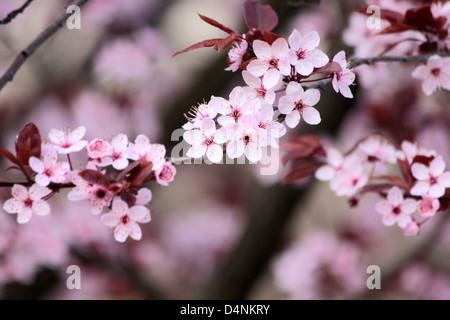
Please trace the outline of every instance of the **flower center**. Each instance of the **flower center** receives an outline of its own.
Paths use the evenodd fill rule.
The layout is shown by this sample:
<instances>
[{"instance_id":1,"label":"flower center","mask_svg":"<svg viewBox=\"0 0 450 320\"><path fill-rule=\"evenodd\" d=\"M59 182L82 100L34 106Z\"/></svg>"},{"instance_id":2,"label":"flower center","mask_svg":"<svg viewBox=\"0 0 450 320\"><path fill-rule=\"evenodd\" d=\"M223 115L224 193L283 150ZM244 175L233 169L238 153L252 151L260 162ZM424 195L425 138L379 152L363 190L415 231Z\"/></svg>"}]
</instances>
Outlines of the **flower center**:
<instances>
[{"instance_id":1,"label":"flower center","mask_svg":"<svg viewBox=\"0 0 450 320\"><path fill-rule=\"evenodd\" d=\"M302 60L305 59L305 51L301 50L300 52L300 50L296 52L297 54L297 56L298 60Z\"/></svg>"},{"instance_id":2,"label":"flower center","mask_svg":"<svg viewBox=\"0 0 450 320\"><path fill-rule=\"evenodd\" d=\"M396 215L398 215L402 212L401 211L400 207L396 206L398 207L394 207L392 210L392 213Z\"/></svg>"},{"instance_id":3,"label":"flower center","mask_svg":"<svg viewBox=\"0 0 450 320\"><path fill-rule=\"evenodd\" d=\"M278 59L271 59L269 62L270 66L273 68L278 68Z\"/></svg>"},{"instance_id":4,"label":"flower center","mask_svg":"<svg viewBox=\"0 0 450 320\"><path fill-rule=\"evenodd\" d=\"M207 146L207 147L214 143L214 141L213 137L208 137L204 140L203 144Z\"/></svg>"},{"instance_id":5,"label":"flower center","mask_svg":"<svg viewBox=\"0 0 450 320\"><path fill-rule=\"evenodd\" d=\"M130 220L128 216L129 215L124 215L126 216L122 216L121 220L122 222L122 224L127 224Z\"/></svg>"},{"instance_id":6,"label":"flower center","mask_svg":"<svg viewBox=\"0 0 450 320\"><path fill-rule=\"evenodd\" d=\"M31 198L27 198L24 202L24 206L28 208L31 208L33 203L33 200Z\"/></svg>"},{"instance_id":7,"label":"flower center","mask_svg":"<svg viewBox=\"0 0 450 320\"><path fill-rule=\"evenodd\" d=\"M439 76L441 72L440 68L435 68L431 70L432 75L436 77L437 77Z\"/></svg>"},{"instance_id":8,"label":"flower center","mask_svg":"<svg viewBox=\"0 0 450 320\"><path fill-rule=\"evenodd\" d=\"M106 193L104 190L101 189L97 191L96 196L101 199L105 197Z\"/></svg>"},{"instance_id":9,"label":"flower center","mask_svg":"<svg viewBox=\"0 0 450 320\"><path fill-rule=\"evenodd\" d=\"M438 179L437 178L432 176L430 179L430 185L434 185L438 183Z\"/></svg>"},{"instance_id":10,"label":"flower center","mask_svg":"<svg viewBox=\"0 0 450 320\"><path fill-rule=\"evenodd\" d=\"M230 118L231 117L236 120L238 120L241 116L242 115L239 109L237 108L233 108L233 109L230 114Z\"/></svg>"},{"instance_id":11,"label":"flower center","mask_svg":"<svg viewBox=\"0 0 450 320\"><path fill-rule=\"evenodd\" d=\"M301 112L305 105L304 105L303 101L299 100L301 101L296 102L294 108L296 110L300 112Z\"/></svg>"},{"instance_id":12,"label":"flower center","mask_svg":"<svg viewBox=\"0 0 450 320\"><path fill-rule=\"evenodd\" d=\"M251 136L247 135L244 137L244 141L245 145L249 145L248 144L250 141L250 137Z\"/></svg>"},{"instance_id":13,"label":"flower center","mask_svg":"<svg viewBox=\"0 0 450 320\"><path fill-rule=\"evenodd\" d=\"M49 177L53 176L53 170L49 169L46 169L44 173L45 175Z\"/></svg>"},{"instance_id":14,"label":"flower center","mask_svg":"<svg viewBox=\"0 0 450 320\"><path fill-rule=\"evenodd\" d=\"M266 96L266 92L267 92L265 88L263 87L261 87L257 89L257 93L258 97L264 98Z\"/></svg>"}]
</instances>

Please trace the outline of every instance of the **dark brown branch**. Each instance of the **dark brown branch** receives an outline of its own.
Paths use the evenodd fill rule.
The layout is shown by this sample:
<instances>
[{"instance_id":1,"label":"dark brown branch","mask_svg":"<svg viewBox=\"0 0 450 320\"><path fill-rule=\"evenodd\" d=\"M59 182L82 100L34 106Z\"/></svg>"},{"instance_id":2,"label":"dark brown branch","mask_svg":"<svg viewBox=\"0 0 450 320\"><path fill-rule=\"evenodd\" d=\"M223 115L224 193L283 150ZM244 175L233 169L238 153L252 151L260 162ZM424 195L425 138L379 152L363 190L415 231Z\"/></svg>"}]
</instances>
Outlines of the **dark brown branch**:
<instances>
[{"instance_id":1,"label":"dark brown branch","mask_svg":"<svg viewBox=\"0 0 450 320\"><path fill-rule=\"evenodd\" d=\"M47 187L50 189L56 189L71 188L75 187L75 185L71 183L62 184L58 183L50 183ZM28 186L31 184L28 182L8 182L0 181L0 187L12 187L15 185L19 185Z\"/></svg>"},{"instance_id":2,"label":"dark brown branch","mask_svg":"<svg viewBox=\"0 0 450 320\"><path fill-rule=\"evenodd\" d=\"M4 19L0 20L0 25L4 25L9 23L14 19L20 14L24 12L24 10L35 0L27 0L21 7L9 13Z\"/></svg>"},{"instance_id":3,"label":"dark brown branch","mask_svg":"<svg viewBox=\"0 0 450 320\"><path fill-rule=\"evenodd\" d=\"M39 34L35 40L19 54L11 65L8 69L3 75L0 79L0 92L7 83L12 81L15 75L24 63L36 50L62 27L67 19L73 14L68 12L64 11L49 27ZM81 7L90 0L76 0L71 4Z\"/></svg>"}]
</instances>

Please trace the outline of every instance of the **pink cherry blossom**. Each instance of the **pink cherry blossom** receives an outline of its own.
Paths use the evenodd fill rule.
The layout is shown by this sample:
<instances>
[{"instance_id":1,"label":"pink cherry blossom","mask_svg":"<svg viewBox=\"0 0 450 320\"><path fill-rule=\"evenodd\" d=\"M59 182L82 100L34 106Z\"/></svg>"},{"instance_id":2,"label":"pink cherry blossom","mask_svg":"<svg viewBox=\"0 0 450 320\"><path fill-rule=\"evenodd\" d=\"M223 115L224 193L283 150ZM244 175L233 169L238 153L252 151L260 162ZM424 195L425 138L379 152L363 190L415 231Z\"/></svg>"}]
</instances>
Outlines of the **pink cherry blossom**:
<instances>
[{"instance_id":1,"label":"pink cherry blossom","mask_svg":"<svg viewBox=\"0 0 450 320\"><path fill-rule=\"evenodd\" d=\"M358 146L359 150L360 150L368 157L368 161L376 163L376 168L383 173L386 172L386 163L393 164L397 162L397 150L385 139L377 135L373 135L361 142Z\"/></svg>"},{"instance_id":2,"label":"pink cherry blossom","mask_svg":"<svg viewBox=\"0 0 450 320\"><path fill-rule=\"evenodd\" d=\"M249 97L246 93L243 88L238 86L233 89L229 96L228 102L226 99L218 97L210 102L210 103L221 116L217 119L218 123L224 127L229 127L227 126L233 125L244 115L253 114L259 107L258 100Z\"/></svg>"},{"instance_id":3,"label":"pink cherry blossom","mask_svg":"<svg viewBox=\"0 0 450 320\"><path fill-rule=\"evenodd\" d=\"M438 199L432 197L426 196L425 195L418 203L418 210L420 214L424 217L431 217L435 215L435 214L438 210L440 206L440 203Z\"/></svg>"},{"instance_id":4,"label":"pink cherry blossom","mask_svg":"<svg viewBox=\"0 0 450 320\"><path fill-rule=\"evenodd\" d=\"M286 134L286 128L280 123L274 119L274 112L273 107L269 104L263 103L260 110L253 115L256 123L256 126L262 129L261 133L267 135L267 140L269 144L273 147L278 147L278 139Z\"/></svg>"},{"instance_id":5,"label":"pink cherry blossom","mask_svg":"<svg viewBox=\"0 0 450 320\"><path fill-rule=\"evenodd\" d=\"M227 61L230 65L224 70L234 72L238 70L240 65L242 64L243 57L246 52L247 52L248 44L246 40L242 38L242 40L234 43L232 48L229 50L228 55Z\"/></svg>"},{"instance_id":6,"label":"pink cherry blossom","mask_svg":"<svg viewBox=\"0 0 450 320\"><path fill-rule=\"evenodd\" d=\"M145 223L150 222L151 218L149 209L141 205L137 205L130 208L124 201L119 198L115 198L112 204L112 209L110 213L105 214L101 217L101 221L110 228L115 228L114 233L115 240L122 243L125 242L128 236L136 240L140 240L142 237L142 231L138 224L139 223Z\"/></svg>"},{"instance_id":7,"label":"pink cherry blossom","mask_svg":"<svg viewBox=\"0 0 450 320\"><path fill-rule=\"evenodd\" d=\"M94 163L97 165L102 166L106 166L111 164L111 160L110 158L106 158L107 155L111 153L111 146L108 142L103 139L94 139L86 147L89 158L93 159Z\"/></svg>"},{"instance_id":8,"label":"pink cherry blossom","mask_svg":"<svg viewBox=\"0 0 450 320\"><path fill-rule=\"evenodd\" d=\"M354 160L354 158L346 158L343 165L342 169L337 171L330 183L331 189L339 196L345 196L349 197L354 195L358 190L362 188L366 185L368 181L368 177L363 171L363 167L361 163ZM352 162L353 166L350 165Z\"/></svg>"},{"instance_id":9,"label":"pink cherry blossom","mask_svg":"<svg viewBox=\"0 0 450 320\"><path fill-rule=\"evenodd\" d=\"M91 213L95 215L100 214L104 207L109 206L113 197L113 193L104 186L96 185L86 181L82 177L77 174L76 173L72 181L76 186L68 193L68 200L73 201L88 200L91 204Z\"/></svg>"},{"instance_id":10,"label":"pink cherry blossom","mask_svg":"<svg viewBox=\"0 0 450 320\"><path fill-rule=\"evenodd\" d=\"M86 140L81 140L85 134L86 130L84 126L81 126L70 132L70 128L66 131L54 129L51 129L48 136L51 143L52 143L58 147L58 152L61 154L68 154L74 152L78 152L86 146L87 142Z\"/></svg>"},{"instance_id":11,"label":"pink cherry blossom","mask_svg":"<svg viewBox=\"0 0 450 320\"><path fill-rule=\"evenodd\" d=\"M216 125L214 121L210 118L206 118L202 120L201 130L197 129L184 132L184 140L192 146L187 152L187 156L194 158L198 158L202 157L206 154L207 158L214 163L218 163L222 160L223 156L223 149L222 144L226 142L225 135L222 130L216 130Z\"/></svg>"},{"instance_id":12,"label":"pink cherry blossom","mask_svg":"<svg viewBox=\"0 0 450 320\"><path fill-rule=\"evenodd\" d=\"M129 162L127 158L128 156L127 149L128 151L128 137L124 134L119 134L115 136L111 143L110 153L108 155L112 162L113 167L118 170L122 170L127 167Z\"/></svg>"},{"instance_id":13,"label":"pink cherry blossom","mask_svg":"<svg viewBox=\"0 0 450 320\"><path fill-rule=\"evenodd\" d=\"M260 102L265 102L271 105L274 103L276 95L274 91L270 89L265 88L260 78L253 76L249 71L243 70L242 75L245 82L248 86L244 88L249 94L251 98L256 98L260 100Z\"/></svg>"},{"instance_id":14,"label":"pink cherry blossom","mask_svg":"<svg viewBox=\"0 0 450 320\"><path fill-rule=\"evenodd\" d=\"M309 76L313 72L314 68L319 68L325 66L329 61L328 56L318 49L316 49L320 43L320 37L317 31L312 31L302 35L296 28L289 37L288 41L290 46L288 57L289 63L294 66L295 66L296 72L304 76Z\"/></svg>"},{"instance_id":15,"label":"pink cherry blossom","mask_svg":"<svg viewBox=\"0 0 450 320\"><path fill-rule=\"evenodd\" d=\"M425 166L424 164L418 163L414 163L411 167L411 171L414 177L418 180L415 184L411 189L410 192L412 195L421 196L428 195L435 198L439 198L443 196L445 192L445 189L450 187L450 172L444 172L446 164L441 156L437 156L434 160L431 161L429 167Z\"/></svg>"},{"instance_id":16,"label":"pink cherry blossom","mask_svg":"<svg viewBox=\"0 0 450 320\"><path fill-rule=\"evenodd\" d=\"M149 138L142 134L137 136L134 144L132 143L129 144L127 150L128 154L128 158L133 160L138 161L152 162L153 166L153 170L158 170L165 163L165 159L166 149L164 145L158 144L151 144Z\"/></svg>"},{"instance_id":17,"label":"pink cherry blossom","mask_svg":"<svg viewBox=\"0 0 450 320\"><path fill-rule=\"evenodd\" d=\"M17 213L17 222L21 224L27 223L31 218L33 213L39 215L44 216L50 214L50 208L47 202L41 199L52 192L47 188L42 187L37 184L32 185L28 191L26 187L21 185L15 184L12 189L12 194L14 198L12 198L6 201L3 206L3 209L10 214Z\"/></svg>"},{"instance_id":18,"label":"pink cherry blossom","mask_svg":"<svg viewBox=\"0 0 450 320\"><path fill-rule=\"evenodd\" d=\"M408 141L403 141L401 145L402 152L404 156L403 157L400 153L399 158L404 160L406 156L406 160L411 164L416 156L423 155L421 156L431 157L431 156L435 157L437 154L435 150L427 149L426 149L422 147L418 147L417 143L412 143Z\"/></svg>"},{"instance_id":19,"label":"pink cherry blossom","mask_svg":"<svg viewBox=\"0 0 450 320\"><path fill-rule=\"evenodd\" d=\"M253 49L257 59L253 60L248 64L247 69L251 74L257 77L263 76L263 83L265 88L274 88L280 81L282 75L290 75L291 67L287 57L289 49L288 44L284 38L278 38L270 45L266 42L259 40L255 40L253 43Z\"/></svg>"},{"instance_id":20,"label":"pink cherry blossom","mask_svg":"<svg viewBox=\"0 0 450 320\"><path fill-rule=\"evenodd\" d=\"M409 237L413 236L417 236L419 234L420 228L416 221L410 221L403 229L402 227L402 232L405 236L409 236Z\"/></svg>"},{"instance_id":21,"label":"pink cherry blossom","mask_svg":"<svg viewBox=\"0 0 450 320\"><path fill-rule=\"evenodd\" d=\"M33 171L37 172L35 179L36 183L43 187L49 186L50 182L58 183L62 183L66 181L68 172L70 171L70 167L69 163L65 162L57 162L57 155L56 150L51 150L45 154L43 161L35 157L30 157L29 164Z\"/></svg>"},{"instance_id":22,"label":"pink cherry blossom","mask_svg":"<svg viewBox=\"0 0 450 320\"><path fill-rule=\"evenodd\" d=\"M330 148L326 150L327 158L327 164L322 166L315 172L315 176L318 180L325 181L329 181L333 179L338 171L341 170L344 162L344 158L340 151L334 148Z\"/></svg>"},{"instance_id":23,"label":"pink cherry blossom","mask_svg":"<svg viewBox=\"0 0 450 320\"><path fill-rule=\"evenodd\" d=\"M147 205L151 202L152 198L152 193L150 189L146 188L140 188L136 196L136 205Z\"/></svg>"},{"instance_id":24,"label":"pink cherry blossom","mask_svg":"<svg viewBox=\"0 0 450 320\"><path fill-rule=\"evenodd\" d=\"M426 65L420 65L413 71L412 76L423 81L422 86L423 92L427 95L431 95L436 89L443 88L450 91L450 58L443 58L437 55L436 55L429 58Z\"/></svg>"},{"instance_id":25,"label":"pink cherry blossom","mask_svg":"<svg viewBox=\"0 0 450 320\"><path fill-rule=\"evenodd\" d=\"M168 186L170 182L172 182L174 179L176 173L176 169L172 163L170 162L165 162L165 164L159 169L155 171L155 174L156 180L158 184L164 186Z\"/></svg>"},{"instance_id":26,"label":"pink cherry blossom","mask_svg":"<svg viewBox=\"0 0 450 320\"><path fill-rule=\"evenodd\" d=\"M377 202L376 207L377 212L383 216L382 221L387 226L391 226L397 223L399 227L404 228L412 221L411 216L417 209L417 201L409 198L408 199L404 199L402 191L397 187L394 187L389 190L386 200L381 200Z\"/></svg>"},{"instance_id":27,"label":"pink cherry blossom","mask_svg":"<svg viewBox=\"0 0 450 320\"><path fill-rule=\"evenodd\" d=\"M315 125L321 122L320 114L316 109L312 107L318 103L320 99L320 93L318 89L310 89L305 92L303 88L298 82L290 82L286 89L286 96L281 97L279 103L279 111L283 114L287 115L285 120L288 127L293 128L297 126L302 116L307 124Z\"/></svg>"},{"instance_id":28,"label":"pink cherry blossom","mask_svg":"<svg viewBox=\"0 0 450 320\"><path fill-rule=\"evenodd\" d=\"M340 92L344 97L349 98L353 98L353 95L349 87L355 80L355 75L354 71L348 68L348 64L346 58L345 51L341 51L334 56L333 61L338 63L341 67L343 71L334 73L333 77L332 82L333 87L336 92Z\"/></svg>"},{"instance_id":29,"label":"pink cherry blossom","mask_svg":"<svg viewBox=\"0 0 450 320\"><path fill-rule=\"evenodd\" d=\"M226 151L228 156L232 159L238 158L244 154L250 161L255 162L259 161L262 156L262 152L261 148L267 146L267 136L263 129L258 127L252 115L245 115L238 120L237 127L232 132L230 141L228 141Z\"/></svg>"},{"instance_id":30,"label":"pink cherry blossom","mask_svg":"<svg viewBox=\"0 0 450 320\"><path fill-rule=\"evenodd\" d=\"M199 105L195 107L191 107L191 109L186 117L188 118L189 122L183 125L183 129L187 130L191 130L195 128L200 128L202 120L205 118L209 118L213 119L217 116L217 112L214 106L215 102L214 101L218 99L222 102L221 98L216 97L212 96L208 104L204 103Z\"/></svg>"}]
</instances>

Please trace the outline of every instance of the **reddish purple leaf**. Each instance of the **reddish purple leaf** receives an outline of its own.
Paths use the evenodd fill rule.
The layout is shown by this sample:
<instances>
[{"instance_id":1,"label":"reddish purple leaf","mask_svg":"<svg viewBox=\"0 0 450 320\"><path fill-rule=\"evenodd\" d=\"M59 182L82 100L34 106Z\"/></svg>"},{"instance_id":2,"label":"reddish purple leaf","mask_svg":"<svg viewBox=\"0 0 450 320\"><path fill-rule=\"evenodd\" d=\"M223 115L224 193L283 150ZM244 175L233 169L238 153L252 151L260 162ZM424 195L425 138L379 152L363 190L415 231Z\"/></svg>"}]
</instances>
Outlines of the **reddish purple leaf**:
<instances>
[{"instance_id":1,"label":"reddish purple leaf","mask_svg":"<svg viewBox=\"0 0 450 320\"><path fill-rule=\"evenodd\" d=\"M244 3L244 14L246 23L249 29L257 29L263 31L271 31L277 26L278 22L278 17L276 13L270 5L263 5L255 0L246 0Z\"/></svg>"},{"instance_id":2,"label":"reddish purple leaf","mask_svg":"<svg viewBox=\"0 0 450 320\"><path fill-rule=\"evenodd\" d=\"M150 162L143 162L141 163L140 163L138 167L137 167L132 170L128 180L130 181L131 187L138 187L142 185L149 175L151 175L153 171L153 164Z\"/></svg>"},{"instance_id":3,"label":"reddish purple leaf","mask_svg":"<svg viewBox=\"0 0 450 320\"><path fill-rule=\"evenodd\" d=\"M5 149L0 148L0 155L1 155L11 162L19 166L21 166L21 164L20 162L12 153Z\"/></svg>"},{"instance_id":4,"label":"reddish purple leaf","mask_svg":"<svg viewBox=\"0 0 450 320\"><path fill-rule=\"evenodd\" d=\"M382 9L381 12L381 19L388 21L392 24L396 24L402 22L404 18L403 14L396 11L386 9ZM372 16L374 12L367 12L367 7L363 7L365 8L358 9L357 12L368 16Z\"/></svg>"},{"instance_id":5,"label":"reddish purple leaf","mask_svg":"<svg viewBox=\"0 0 450 320\"><path fill-rule=\"evenodd\" d=\"M98 171L89 169L87 169L82 171L78 174L85 180L93 184L102 186L107 187L109 187L111 183L110 182L105 175Z\"/></svg>"},{"instance_id":6,"label":"reddish purple leaf","mask_svg":"<svg viewBox=\"0 0 450 320\"><path fill-rule=\"evenodd\" d=\"M200 14L198 14L201 19L211 25L216 27L229 34L231 34L235 32L235 31L230 28L227 27L218 22L213 19L207 17Z\"/></svg>"},{"instance_id":7,"label":"reddish purple leaf","mask_svg":"<svg viewBox=\"0 0 450 320\"><path fill-rule=\"evenodd\" d=\"M330 73L342 72L343 71L342 68L339 63L332 61L329 62L329 63L324 66L320 68L314 69L314 71L313 72L317 74Z\"/></svg>"},{"instance_id":8,"label":"reddish purple leaf","mask_svg":"<svg viewBox=\"0 0 450 320\"><path fill-rule=\"evenodd\" d=\"M321 165L316 162L312 161L301 161L297 163L296 163L291 170L287 173L285 177L283 178L282 183L285 184L307 177L315 173L315 172L320 166Z\"/></svg>"},{"instance_id":9,"label":"reddish purple leaf","mask_svg":"<svg viewBox=\"0 0 450 320\"><path fill-rule=\"evenodd\" d=\"M223 39L222 38L212 39L205 40L197 43L183 50L177 52L171 57L174 57L180 54L201 48L208 47L214 47L215 50L219 52L223 49L227 48L229 46L237 39L238 35L239 34L235 32Z\"/></svg>"},{"instance_id":10,"label":"reddish purple leaf","mask_svg":"<svg viewBox=\"0 0 450 320\"><path fill-rule=\"evenodd\" d=\"M16 152L16 157L18 161L22 164L27 166L30 157L32 156L40 158L41 154L41 138L40 133L37 127L32 123L27 123L20 132L17 140L15 144Z\"/></svg>"}]
</instances>

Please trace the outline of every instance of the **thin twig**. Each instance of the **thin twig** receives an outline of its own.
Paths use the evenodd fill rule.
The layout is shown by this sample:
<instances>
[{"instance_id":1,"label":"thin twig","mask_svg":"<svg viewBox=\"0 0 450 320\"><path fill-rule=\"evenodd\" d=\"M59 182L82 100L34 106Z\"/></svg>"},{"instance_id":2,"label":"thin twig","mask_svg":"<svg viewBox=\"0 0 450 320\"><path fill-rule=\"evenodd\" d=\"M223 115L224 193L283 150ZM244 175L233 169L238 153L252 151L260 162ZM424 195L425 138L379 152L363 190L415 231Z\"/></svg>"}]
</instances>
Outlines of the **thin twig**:
<instances>
[{"instance_id":1,"label":"thin twig","mask_svg":"<svg viewBox=\"0 0 450 320\"><path fill-rule=\"evenodd\" d=\"M72 14L65 11L49 26L49 27L39 34L35 40L19 54L11 65L8 69L3 75L0 79L0 90L2 90L7 83L12 81L15 75L20 68L29 57L47 40L53 35L63 26L65 22ZM80 7L90 0L76 0L71 4Z\"/></svg>"},{"instance_id":2,"label":"thin twig","mask_svg":"<svg viewBox=\"0 0 450 320\"><path fill-rule=\"evenodd\" d=\"M437 55L444 57L450 57L450 52L444 52L438 52L430 54L419 55L413 56L381 56L365 58L354 58L350 59L349 68L356 68L362 65L369 65L380 62L390 63L391 62L401 62L405 63L416 62L423 62L427 61L431 57ZM327 84L331 82L331 79L327 79L316 82L307 88L313 88L324 89Z\"/></svg>"},{"instance_id":3,"label":"thin twig","mask_svg":"<svg viewBox=\"0 0 450 320\"><path fill-rule=\"evenodd\" d=\"M14 19L20 14L24 12L24 10L35 0L27 0L21 7L9 13L4 19L0 20L0 25L4 25L9 23Z\"/></svg>"}]
</instances>

